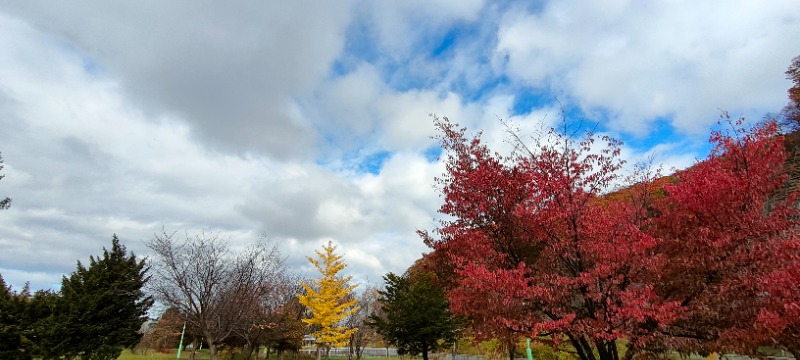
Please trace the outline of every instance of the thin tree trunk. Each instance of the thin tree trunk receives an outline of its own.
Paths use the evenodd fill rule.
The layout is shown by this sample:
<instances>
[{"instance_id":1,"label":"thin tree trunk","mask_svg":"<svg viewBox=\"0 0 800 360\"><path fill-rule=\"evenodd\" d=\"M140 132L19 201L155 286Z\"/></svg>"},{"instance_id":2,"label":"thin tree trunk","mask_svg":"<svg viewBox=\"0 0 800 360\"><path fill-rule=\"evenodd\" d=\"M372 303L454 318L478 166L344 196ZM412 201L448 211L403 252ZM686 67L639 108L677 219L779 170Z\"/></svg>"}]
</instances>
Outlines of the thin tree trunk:
<instances>
[{"instance_id":1,"label":"thin tree trunk","mask_svg":"<svg viewBox=\"0 0 800 360\"><path fill-rule=\"evenodd\" d=\"M617 347L616 340L612 340L610 343L611 349L611 353L614 360L619 360L618 348Z\"/></svg>"},{"instance_id":2,"label":"thin tree trunk","mask_svg":"<svg viewBox=\"0 0 800 360\"><path fill-rule=\"evenodd\" d=\"M208 345L211 357L211 360L219 360L218 354L217 351L217 346L214 342L209 339L208 341L209 343Z\"/></svg>"},{"instance_id":3,"label":"thin tree trunk","mask_svg":"<svg viewBox=\"0 0 800 360\"><path fill-rule=\"evenodd\" d=\"M599 360L614 360L610 358L608 348L605 341L596 342L597 351L599 356Z\"/></svg>"},{"instance_id":4,"label":"thin tree trunk","mask_svg":"<svg viewBox=\"0 0 800 360\"><path fill-rule=\"evenodd\" d=\"M514 344L510 342L508 345L508 350L509 360L514 360L515 358L515 354L516 344Z\"/></svg>"},{"instance_id":5,"label":"thin tree trunk","mask_svg":"<svg viewBox=\"0 0 800 360\"><path fill-rule=\"evenodd\" d=\"M610 341L595 341L600 360L619 360L615 340Z\"/></svg>"},{"instance_id":6,"label":"thin tree trunk","mask_svg":"<svg viewBox=\"0 0 800 360\"><path fill-rule=\"evenodd\" d=\"M353 336L355 336L351 334L349 338L348 358L348 360L353 360Z\"/></svg>"},{"instance_id":7,"label":"thin tree trunk","mask_svg":"<svg viewBox=\"0 0 800 360\"><path fill-rule=\"evenodd\" d=\"M571 334L567 334L570 341L575 348L580 360L596 360L596 359L592 351L593 350L587 341L581 336L575 336Z\"/></svg>"},{"instance_id":8,"label":"thin tree trunk","mask_svg":"<svg viewBox=\"0 0 800 360\"><path fill-rule=\"evenodd\" d=\"M197 345L197 341L195 338L192 343L192 351L190 355L190 360L195 360L196 358Z\"/></svg>"},{"instance_id":9,"label":"thin tree trunk","mask_svg":"<svg viewBox=\"0 0 800 360\"><path fill-rule=\"evenodd\" d=\"M423 360L428 360L428 350L427 348L423 348L422 352L423 358Z\"/></svg>"},{"instance_id":10,"label":"thin tree trunk","mask_svg":"<svg viewBox=\"0 0 800 360\"><path fill-rule=\"evenodd\" d=\"M253 350L253 346L252 342L248 341L245 345L245 346L242 352L242 359L246 360L250 360L252 356Z\"/></svg>"}]
</instances>

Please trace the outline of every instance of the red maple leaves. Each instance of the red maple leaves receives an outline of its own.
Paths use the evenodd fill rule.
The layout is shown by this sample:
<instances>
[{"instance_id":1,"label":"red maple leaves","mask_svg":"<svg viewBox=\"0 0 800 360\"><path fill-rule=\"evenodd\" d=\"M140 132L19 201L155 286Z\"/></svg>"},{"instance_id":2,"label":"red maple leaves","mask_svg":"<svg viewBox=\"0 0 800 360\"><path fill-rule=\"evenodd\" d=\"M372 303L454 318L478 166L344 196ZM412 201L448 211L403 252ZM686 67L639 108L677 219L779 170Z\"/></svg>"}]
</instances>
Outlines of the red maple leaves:
<instances>
[{"instance_id":1,"label":"red maple leaves","mask_svg":"<svg viewBox=\"0 0 800 360\"><path fill-rule=\"evenodd\" d=\"M553 131L535 148L518 147L524 151L508 158L492 152L477 137L469 139L446 118L436 121L442 146L446 150L447 174L437 181L445 199L440 211L452 217L437 229L438 238L422 234L453 272L450 294L452 310L469 318L478 337L544 336L569 342L582 360L618 360L617 341L625 339L630 356L638 351L672 348L687 351L715 347L751 352L769 337L781 334L785 346L796 343L800 312L797 300L798 256L796 192L785 188L785 149L774 124L713 134L711 140L717 146L707 160L665 179L646 174L623 180L618 174L622 166L618 141L602 137L600 145L591 133L578 141ZM604 193L608 188L628 180L625 189L611 194Z\"/></svg>"}]
</instances>

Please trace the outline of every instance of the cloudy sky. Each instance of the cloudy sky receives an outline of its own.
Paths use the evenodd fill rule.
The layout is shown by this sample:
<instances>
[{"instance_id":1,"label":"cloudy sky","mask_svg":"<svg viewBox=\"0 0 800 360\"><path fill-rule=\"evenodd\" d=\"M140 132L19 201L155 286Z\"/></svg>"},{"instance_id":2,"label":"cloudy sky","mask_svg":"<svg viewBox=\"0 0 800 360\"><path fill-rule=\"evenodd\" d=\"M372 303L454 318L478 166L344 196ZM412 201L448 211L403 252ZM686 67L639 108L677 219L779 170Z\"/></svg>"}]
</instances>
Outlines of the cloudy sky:
<instances>
[{"instance_id":1,"label":"cloudy sky","mask_svg":"<svg viewBox=\"0 0 800 360\"><path fill-rule=\"evenodd\" d=\"M143 242L162 229L181 232L216 231L239 245L264 235L279 243L290 264L301 272L309 271L304 258L329 240L337 244L357 282L379 283L386 271L402 272L426 250L414 230L434 228L441 199L432 187L434 177L442 173L430 113L448 117L484 134L493 147L503 148L502 118L524 127L557 119L557 101L567 107L572 118L582 119L625 142L624 155L631 162L652 156L667 167L683 168L707 153L706 136L722 110L756 119L783 107L790 82L783 77L785 69L800 52L800 8L796 0L746 1L483 1L479 0L333 1L36 1L0 0L0 149L6 165L0 195L14 198L11 209L0 212L0 272L15 288L30 280L34 289L58 287L61 276L109 244L114 232L137 254L147 255Z\"/></svg>"}]
</instances>

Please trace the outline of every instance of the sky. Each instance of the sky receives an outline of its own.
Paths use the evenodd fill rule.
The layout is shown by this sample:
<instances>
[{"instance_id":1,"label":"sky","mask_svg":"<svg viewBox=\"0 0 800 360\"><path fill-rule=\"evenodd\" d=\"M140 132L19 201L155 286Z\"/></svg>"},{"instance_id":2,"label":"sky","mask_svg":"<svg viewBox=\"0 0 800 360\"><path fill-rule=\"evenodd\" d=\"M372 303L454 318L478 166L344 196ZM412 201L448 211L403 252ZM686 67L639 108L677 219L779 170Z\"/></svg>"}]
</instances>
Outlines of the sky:
<instances>
[{"instance_id":1,"label":"sky","mask_svg":"<svg viewBox=\"0 0 800 360\"><path fill-rule=\"evenodd\" d=\"M212 231L240 247L263 236L279 245L289 267L306 276L315 276L305 258L331 240L349 265L344 272L357 283L379 284L386 272L401 273L428 249L415 232L436 227L442 202L433 180L444 172L431 115L445 116L473 131L483 130L483 138L494 150L508 151L502 119L524 130L557 122L562 105L570 118L623 141L622 155L630 163L650 159L668 169L686 167L708 154L707 136L723 111L757 120L787 104L785 70L800 51L800 9L796 0L630 1L483 1L479 0L333 1L75 1L0 0L0 151L5 161L0 196L14 199L11 208L0 212L0 274L17 290L28 280L33 289L58 289L62 277L110 245L112 233L140 257L150 254L144 243L163 229L181 236Z\"/></svg>"}]
</instances>

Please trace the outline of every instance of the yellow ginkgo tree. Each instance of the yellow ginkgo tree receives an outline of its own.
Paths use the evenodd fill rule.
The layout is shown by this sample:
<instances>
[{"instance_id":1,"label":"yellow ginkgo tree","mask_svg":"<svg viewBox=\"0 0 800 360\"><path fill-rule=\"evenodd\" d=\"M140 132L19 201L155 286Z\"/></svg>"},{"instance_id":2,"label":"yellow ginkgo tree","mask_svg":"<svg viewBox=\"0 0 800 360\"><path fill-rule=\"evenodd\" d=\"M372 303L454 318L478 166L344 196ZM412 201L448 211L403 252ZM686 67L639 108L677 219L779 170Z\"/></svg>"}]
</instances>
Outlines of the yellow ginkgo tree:
<instances>
[{"instance_id":1,"label":"yellow ginkgo tree","mask_svg":"<svg viewBox=\"0 0 800 360\"><path fill-rule=\"evenodd\" d=\"M340 255L335 254L336 247L329 241L327 246L323 246L322 251L316 250L318 259L306 257L314 265L321 274L320 278L312 280L311 284L300 282L305 290L305 294L298 294L299 302L311 310L311 317L302 320L314 331L310 334L315 337L318 349L322 348L328 349L345 345L350 336L358 330L357 328L347 328L344 324L344 319L357 310L357 298L353 296L348 296L357 286L349 284L351 276L343 277L338 274L347 266ZM317 359L321 356L318 350Z\"/></svg>"}]
</instances>

